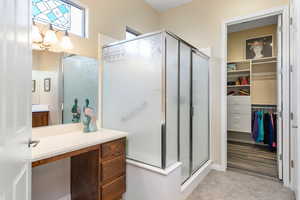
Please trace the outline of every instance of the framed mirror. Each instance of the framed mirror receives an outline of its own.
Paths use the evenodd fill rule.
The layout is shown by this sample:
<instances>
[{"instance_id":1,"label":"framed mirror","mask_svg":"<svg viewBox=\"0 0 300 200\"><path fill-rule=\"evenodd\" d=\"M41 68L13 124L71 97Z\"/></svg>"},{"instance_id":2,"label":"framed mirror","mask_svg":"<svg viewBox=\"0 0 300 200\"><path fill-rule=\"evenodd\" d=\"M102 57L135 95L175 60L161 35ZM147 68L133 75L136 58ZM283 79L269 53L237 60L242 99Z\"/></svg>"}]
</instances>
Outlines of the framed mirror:
<instances>
[{"instance_id":1,"label":"framed mirror","mask_svg":"<svg viewBox=\"0 0 300 200\"><path fill-rule=\"evenodd\" d=\"M99 65L97 59L72 54L49 52L51 51L39 51L33 50L32 53L32 126L37 127L75 123L80 123L82 119L82 113L83 107L87 105L94 110L94 114L98 119L98 102L99 80Z\"/></svg>"}]
</instances>

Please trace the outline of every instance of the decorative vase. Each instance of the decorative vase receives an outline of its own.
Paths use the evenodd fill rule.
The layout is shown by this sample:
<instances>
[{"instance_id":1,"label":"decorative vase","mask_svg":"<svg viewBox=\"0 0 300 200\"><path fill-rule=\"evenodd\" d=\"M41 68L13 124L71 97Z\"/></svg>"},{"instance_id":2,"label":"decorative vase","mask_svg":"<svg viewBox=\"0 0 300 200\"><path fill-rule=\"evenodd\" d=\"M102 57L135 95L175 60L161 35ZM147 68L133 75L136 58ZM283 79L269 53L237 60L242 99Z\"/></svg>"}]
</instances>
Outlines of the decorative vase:
<instances>
[{"instance_id":1,"label":"decorative vase","mask_svg":"<svg viewBox=\"0 0 300 200\"><path fill-rule=\"evenodd\" d=\"M85 102L85 106L83 108L83 118L82 122L84 127L83 128L83 132L87 133L88 132L94 132L98 130L97 128L96 119L95 113L93 108L89 107L89 99L86 99Z\"/></svg>"}]
</instances>

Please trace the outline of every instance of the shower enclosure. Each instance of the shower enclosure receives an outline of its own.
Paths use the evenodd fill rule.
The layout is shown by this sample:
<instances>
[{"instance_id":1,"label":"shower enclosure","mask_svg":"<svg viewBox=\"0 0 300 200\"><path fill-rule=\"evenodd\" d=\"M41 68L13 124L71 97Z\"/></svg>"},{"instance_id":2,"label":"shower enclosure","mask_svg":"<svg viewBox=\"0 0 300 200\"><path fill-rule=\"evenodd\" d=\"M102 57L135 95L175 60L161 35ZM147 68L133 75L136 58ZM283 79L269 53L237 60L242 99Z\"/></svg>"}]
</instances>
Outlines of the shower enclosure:
<instances>
[{"instance_id":1,"label":"shower enclosure","mask_svg":"<svg viewBox=\"0 0 300 200\"><path fill-rule=\"evenodd\" d=\"M182 182L184 182L209 159L209 64L208 57L189 44L172 33L166 32L157 32L140 36L133 39L108 45L103 48L103 65L102 126L107 128L125 131L129 133L128 141L127 158L136 161L164 169L178 162L182 162Z\"/></svg>"}]
</instances>

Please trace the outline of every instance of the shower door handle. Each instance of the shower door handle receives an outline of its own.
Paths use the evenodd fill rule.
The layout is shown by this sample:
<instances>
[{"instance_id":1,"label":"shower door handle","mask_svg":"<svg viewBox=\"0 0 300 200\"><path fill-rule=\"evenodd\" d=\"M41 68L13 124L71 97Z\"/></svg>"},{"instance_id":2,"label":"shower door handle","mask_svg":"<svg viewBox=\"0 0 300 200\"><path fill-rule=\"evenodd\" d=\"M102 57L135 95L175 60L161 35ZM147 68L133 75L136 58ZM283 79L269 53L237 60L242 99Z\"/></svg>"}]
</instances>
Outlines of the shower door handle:
<instances>
[{"instance_id":1,"label":"shower door handle","mask_svg":"<svg viewBox=\"0 0 300 200\"><path fill-rule=\"evenodd\" d=\"M161 125L161 132L164 136L166 132L166 126L165 122L162 122Z\"/></svg>"},{"instance_id":2,"label":"shower door handle","mask_svg":"<svg viewBox=\"0 0 300 200\"><path fill-rule=\"evenodd\" d=\"M298 125L292 125L292 128L297 129L298 127Z\"/></svg>"},{"instance_id":3,"label":"shower door handle","mask_svg":"<svg viewBox=\"0 0 300 200\"><path fill-rule=\"evenodd\" d=\"M166 149L166 145L167 141L165 140L167 140L166 131L166 124L167 123L163 122L161 124L161 133L162 139L161 137L162 141L162 168L165 169L166 167L166 158L167 160L166 156L167 158L166 152L167 154Z\"/></svg>"}]
</instances>

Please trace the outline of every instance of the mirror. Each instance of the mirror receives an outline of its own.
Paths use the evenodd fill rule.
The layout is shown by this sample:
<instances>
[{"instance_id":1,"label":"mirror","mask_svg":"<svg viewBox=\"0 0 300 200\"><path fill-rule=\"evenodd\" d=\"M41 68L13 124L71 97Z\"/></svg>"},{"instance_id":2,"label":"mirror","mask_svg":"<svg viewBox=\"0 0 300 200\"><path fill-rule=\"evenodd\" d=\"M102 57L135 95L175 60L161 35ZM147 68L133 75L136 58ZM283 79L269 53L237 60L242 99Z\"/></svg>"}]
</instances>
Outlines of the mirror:
<instances>
[{"instance_id":1,"label":"mirror","mask_svg":"<svg viewBox=\"0 0 300 200\"><path fill-rule=\"evenodd\" d=\"M78 123L82 121L82 112L83 108L87 103L86 99L88 99L88 106L93 109L95 115L98 119L98 95L99 87L98 82L99 78L99 68L98 61L95 59L72 54L49 52L51 51L39 51L33 50L32 53L32 127L38 127L61 124Z\"/></svg>"}]
</instances>

